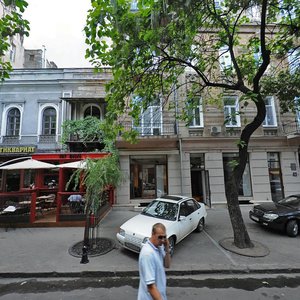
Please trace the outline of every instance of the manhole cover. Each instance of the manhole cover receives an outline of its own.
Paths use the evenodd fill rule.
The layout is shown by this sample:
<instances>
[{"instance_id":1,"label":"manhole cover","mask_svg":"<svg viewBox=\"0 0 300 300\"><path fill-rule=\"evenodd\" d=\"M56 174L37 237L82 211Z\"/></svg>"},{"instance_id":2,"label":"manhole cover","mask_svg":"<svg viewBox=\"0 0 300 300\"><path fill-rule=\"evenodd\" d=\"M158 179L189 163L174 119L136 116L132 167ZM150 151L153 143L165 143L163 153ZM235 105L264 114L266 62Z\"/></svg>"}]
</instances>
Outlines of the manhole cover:
<instances>
[{"instance_id":1,"label":"manhole cover","mask_svg":"<svg viewBox=\"0 0 300 300\"><path fill-rule=\"evenodd\" d=\"M115 243L112 239L106 238L95 238L97 239L90 240L90 246L88 250L88 256L98 256L103 255L115 248ZM81 257L82 255L83 241L82 241L75 244L69 248L69 254L76 257Z\"/></svg>"}]
</instances>

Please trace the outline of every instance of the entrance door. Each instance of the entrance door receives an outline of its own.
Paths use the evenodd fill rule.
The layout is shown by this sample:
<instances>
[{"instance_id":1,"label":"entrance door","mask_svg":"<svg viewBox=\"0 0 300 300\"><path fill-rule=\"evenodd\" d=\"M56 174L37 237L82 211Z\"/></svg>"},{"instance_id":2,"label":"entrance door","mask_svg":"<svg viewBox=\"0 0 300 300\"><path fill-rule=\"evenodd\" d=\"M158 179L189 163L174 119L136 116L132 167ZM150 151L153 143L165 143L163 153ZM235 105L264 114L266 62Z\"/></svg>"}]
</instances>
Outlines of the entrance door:
<instances>
[{"instance_id":1,"label":"entrance door","mask_svg":"<svg viewBox=\"0 0 300 300\"><path fill-rule=\"evenodd\" d=\"M198 201L202 202L209 206L210 208L211 204L210 196L209 179L209 175L207 170L191 170L191 179L192 193L192 197Z\"/></svg>"}]
</instances>

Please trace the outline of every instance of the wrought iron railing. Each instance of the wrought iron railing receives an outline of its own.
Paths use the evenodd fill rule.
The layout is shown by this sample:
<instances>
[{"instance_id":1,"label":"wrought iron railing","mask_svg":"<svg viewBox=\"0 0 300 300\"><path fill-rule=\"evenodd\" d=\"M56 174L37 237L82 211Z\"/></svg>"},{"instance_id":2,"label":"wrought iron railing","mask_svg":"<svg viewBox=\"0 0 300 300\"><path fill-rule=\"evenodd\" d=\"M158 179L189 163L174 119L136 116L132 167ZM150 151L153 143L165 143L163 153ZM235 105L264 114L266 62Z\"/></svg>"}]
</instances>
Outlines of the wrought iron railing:
<instances>
[{"instance_id":1,"label":"wrought iron railing","mask_svg":"<svg viewBox=\"0 0 300 300\"><path fill-rule=\"evenodd\" d=\"M19 144L20 135L19 137L19 135L14 135L16 136L3 136L3 144L11 144L9 145Z\"/></svg>"},{"instance_id":2,"label":"wrought iron railing","mask_svg":"<svg viewBox=\"0 0 300 300\"><path fill-rule=\"evenodd\" d=\"M39 142L42 143L47 144L51 144L56 142L56 135L40 135L39 138Z\"/></svg>"},{"instance_id":3,"label":"wrought iron railing","mask_svg":"<svg viewBox=\"0 0 300 300\"><path fill-rule=\"evenodd\" d=\"M291 134L300 135L300 122L296 121L292 121L294 122L291 122L283 124L283 132L286 134Z\"/></svg>"},{"instance_id":4,"label":"wrought iron railing","mask_svg":"<svg viewBox=\"0 0 300 300\"><path fill-rule=\"evenodd\" d=\"M122 124L125 129L125 130L129 130L133 129L137 131L138 131L140 136L158 136L173 135L177 135L177 126L176 122L169 122L157 123L157 122L149 124L144 124L136 126L131 122L123 122Z\"/></svg>"}]
</instances>

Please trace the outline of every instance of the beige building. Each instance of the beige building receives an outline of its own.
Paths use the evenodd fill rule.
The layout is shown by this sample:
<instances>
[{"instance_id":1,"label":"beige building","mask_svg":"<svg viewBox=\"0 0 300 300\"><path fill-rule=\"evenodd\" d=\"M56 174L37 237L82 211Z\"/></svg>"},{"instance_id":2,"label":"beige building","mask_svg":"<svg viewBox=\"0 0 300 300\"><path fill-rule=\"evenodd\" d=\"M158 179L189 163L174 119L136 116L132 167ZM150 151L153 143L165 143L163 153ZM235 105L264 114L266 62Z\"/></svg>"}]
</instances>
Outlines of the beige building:
<instances>
[{"instance_id":1,"label":"beige building","mask_svg":"<svg viewBox=\"0 0 300 300\"><path fill-rule=\"evenodd\" d=\"M11 38L9 42L10 44L9 49L5 55L4 57L4 61L9 62L10 62L13 68L23 68L24 64L24 52L23 41L24 37L18 34ZM0 0L0 18L5 15L9 14L11 12L12 8L13 7L8 7L4 5L3 0Z\"/></svg>"},{"instance_id":2,"label":"beige building","mask_svg":"<svg viewBox=\"0 0 300 300\"><path fill-rule=\"evenodd\" d=\"M123 141L120 136L117 146L120 151L121 167L128 175L122 185L117 191L116 200L117 205L137 205L142 202L146 202L164 193L173 194L182 194L191 196L210 205L226 203L225 191L228 163L239 153L236 143L246 122L255 116L256 110L255 105L249 105L242 110L243 103L239 101L241 95L233 93L226 93L219 107L208 103L200 94L197 107L193 109L191 122L187 125L175 118L177 111L167 111L162 99L141 114L139 125L134 127L139 131L139 143L131 145ZM278 101L272 94L265 98L267 113L265 120L260 128L255 132L250 141L248 153L248 161L239 190L239 202L250 202L275 201L291 194L300 193L299 147L300 143L300 112L281 114ZM186 91L180 88L173 96L173 107L182 107L187 99ZM219 72L231 64L230 56L224 49L220 49ZM242 27L242 41L258 33L255 24ZM286 61L284 66L293 71L299 64L299 59L292 64ZM242 111L244 112L224 124L226 117ZM131 128L133 124L129 118L120 122ZM193 76L188 69L186 76ZM266 72L273 70L271 64ZM243 49L238 49L238 54L243 53ZM258 53L255 59L260 59Z\"/></svg>"}]
</instances>

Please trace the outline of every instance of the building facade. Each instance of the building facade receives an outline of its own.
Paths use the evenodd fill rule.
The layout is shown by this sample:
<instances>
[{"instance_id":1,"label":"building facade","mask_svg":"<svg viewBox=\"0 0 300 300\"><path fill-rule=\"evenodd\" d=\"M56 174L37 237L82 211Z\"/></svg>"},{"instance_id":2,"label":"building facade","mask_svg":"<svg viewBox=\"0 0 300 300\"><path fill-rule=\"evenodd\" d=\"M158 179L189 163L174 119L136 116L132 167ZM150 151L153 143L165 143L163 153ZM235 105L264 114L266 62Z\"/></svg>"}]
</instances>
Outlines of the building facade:
<instances>
[{"instance_id":1,"label":"building facade","mask_svg":"<svg viewBox=\"0 0 300 300\"><path fill-rule=\"evenodd\" d=\"M66 120L79 119L91 114L96 113L99 118L104 118L106 106L104 102L105 92L104 85L110 78L110 72L103 71L101 74L95 74L92 69L19 69L14 71L10 74L10 78L0 85L0 98L1 106L0 110L1 138L0 159L2 162L6 160L29 155L33 153L40 153L59 152L63 150L60 142L62 133L62 123Z\"/></svg>"},{"instance_id":2,"label":"building facade","mask_svg":"<svg viewBox=\"0 0 300 300\"><path fill-rule=\"evenodd\" d=\"M140 123L135 126L129 118L121 120L124 127L134 127L139 133L138 144L131 144L124 141L120 135L116 144L120 154L120 164L126 178L116 192L115 204L120 206L137 205L165 193L191 195L197 199L211 205L226 203L225 190L227 163L237 155L236 142L244 125L243 119L255 116L255 107L248 106L246 113L232 123L223 123L229 111L238 110L238 95L228 94L224 99L224 107L217 107L207 104L199 97L199 104L191 113L193 117L188 125L176 118L176 110L166 110L159 101L141 113ZM105 118L106 109L105 96L105 84L111 80L111 71L104 68L102 73L94 73L93 69L20 69L12 72L10 78L0 85L0 129L1 135L0 162L38 153L62 153L66 150L61 145L62 123L66 120L78 120L90 115L96 116L101 119ZM267 115L265 122L255 133L250 141L248 161L239 193L239 200L249 202L274 201L290 194L300 193L299 148L300 143L299 128L300 121L299 114L289 114L281 115L276 98L271 96L266 99ZM179 90L171 101L179 105L186 100L185 90Z\"/></svg>"}]
</instances>

